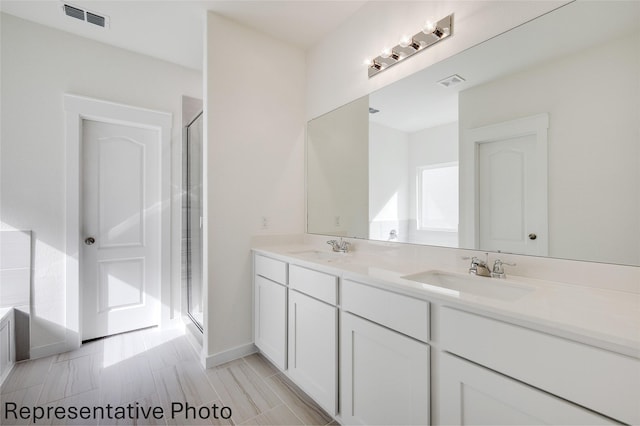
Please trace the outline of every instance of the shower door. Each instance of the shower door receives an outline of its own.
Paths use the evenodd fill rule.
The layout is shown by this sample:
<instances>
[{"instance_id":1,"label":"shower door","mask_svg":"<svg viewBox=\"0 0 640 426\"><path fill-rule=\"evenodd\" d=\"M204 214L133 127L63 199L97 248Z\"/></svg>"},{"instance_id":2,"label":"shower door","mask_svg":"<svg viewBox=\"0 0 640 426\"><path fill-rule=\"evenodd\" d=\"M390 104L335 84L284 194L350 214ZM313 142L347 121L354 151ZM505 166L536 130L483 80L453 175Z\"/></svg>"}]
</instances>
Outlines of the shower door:
<instances>
[{"instance_id":1,"label":"shower door","mask_svg":"<svg viewBox=\"0 0 640 426\"><path fill-rule=\"evenodd\" d=\"M183 277L186 283L187 291L187 315L202 332L204 323L203 312L202 265L202 150L203 128L203 116L201 112L186 128L186 135L183 148L183 190L184 195L183 202Z\"/></svg>"}]
</instances>

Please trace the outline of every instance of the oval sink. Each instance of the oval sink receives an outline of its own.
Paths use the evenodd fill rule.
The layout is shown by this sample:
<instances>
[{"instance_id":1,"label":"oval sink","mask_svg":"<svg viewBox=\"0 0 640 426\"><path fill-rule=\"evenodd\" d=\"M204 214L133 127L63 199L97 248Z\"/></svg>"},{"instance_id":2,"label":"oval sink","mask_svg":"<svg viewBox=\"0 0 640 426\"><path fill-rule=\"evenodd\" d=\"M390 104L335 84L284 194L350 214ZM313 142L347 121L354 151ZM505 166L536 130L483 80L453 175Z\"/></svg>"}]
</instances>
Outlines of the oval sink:
<instances>
[{"instance_id":1,"label":"oval sink","mask_svg":"<svg viewBox=\"0 0 640 426\"><path fill-rule=\"evenodd\" d=\"M414 274L401 277L401 278L422 283L424 288L433 291L439 291L438 287L452 291L446 291L445 293L459 296L464 293L495 299L510 301L519 299L535 289L522 284L507 280L501 279L458 274L430 270Z\"/></svg>"}]
</instances>

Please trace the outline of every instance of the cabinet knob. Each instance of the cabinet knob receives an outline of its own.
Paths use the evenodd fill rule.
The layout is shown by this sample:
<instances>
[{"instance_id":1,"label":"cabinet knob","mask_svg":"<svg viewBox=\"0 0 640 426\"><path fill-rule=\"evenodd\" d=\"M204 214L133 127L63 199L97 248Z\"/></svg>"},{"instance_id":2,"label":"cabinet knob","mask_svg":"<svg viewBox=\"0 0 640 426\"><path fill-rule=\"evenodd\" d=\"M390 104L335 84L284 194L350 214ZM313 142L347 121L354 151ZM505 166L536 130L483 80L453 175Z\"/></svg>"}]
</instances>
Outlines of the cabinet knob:
<instances>
[{"instance_id":1,"label":"cabinet knob","mask_svg":"<svg viewBox=\"0 0 640 426\"><path fill-rule=\"evenodd\" d=\"M95 238L91 237L89 237L84 240L84 241L86 245L93 245L95 242Z\"/></svg>"},{"instance_id":2,"label":"cabinet knob","mask_svg":"<svg viewBox=\"0 0 640 426\"><path fill-rule=\"evenodd\" d=\"M528 238L531 240L535 240L537 237L538 236L534 233L530 233L529 235L528 233Z\"/></svg>"}]
</instances>

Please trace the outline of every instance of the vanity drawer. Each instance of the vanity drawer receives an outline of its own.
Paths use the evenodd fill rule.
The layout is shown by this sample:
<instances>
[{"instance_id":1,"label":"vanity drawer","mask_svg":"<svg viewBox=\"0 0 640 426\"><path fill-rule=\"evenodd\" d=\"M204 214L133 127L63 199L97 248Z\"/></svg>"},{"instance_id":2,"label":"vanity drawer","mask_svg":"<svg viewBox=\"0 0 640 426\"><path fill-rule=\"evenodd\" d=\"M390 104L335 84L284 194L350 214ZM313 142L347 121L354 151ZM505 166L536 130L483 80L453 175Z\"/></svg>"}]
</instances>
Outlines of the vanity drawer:
<instances>
[{"instance_id":1,"label":"vanity drawer","mask_svg":"<svg viewBox=\"0 0 640 426\"><path fill-rule=\"evenodd\" d=\"M359 283L349 280L344 280L342 288L342 309L422 341L427 342L429 338L429 302L398 294Z\"/></svg>"},{"instance_id":2,"label":"vanity drawer","mask_svg":"<svg viewBox=\"0 0 640 426\"><path fill-rule=\"evenodd\" d=\"M526 328L451 308L442 307L440 319L440 332L442 347L445 350L563 398L625 423L640 424L640 360L630 357Z\"/></svg>"},{"instance_id":3,"label":"vanity drawer","mask_svg":"<svg viewBox=\"0 0 640 426\"><path fill-rule=\"evenodd\" d=\"M254 262L255 274L259 275L263 277L284 285L287 285L287 263L279 260L256 254Z\"/></svg>"},{"instance_id":4,"label":"vanity drawer","mask_svg":"<svg viewBox=\"0 0 640 426\"><path fill-rule=\"evenodd\" d=\"M333 305L337 304L338 277L330 274L309 269L294 265L289 265L289 281L290 287L308 295Z\"/></svg>"}]
</instances>

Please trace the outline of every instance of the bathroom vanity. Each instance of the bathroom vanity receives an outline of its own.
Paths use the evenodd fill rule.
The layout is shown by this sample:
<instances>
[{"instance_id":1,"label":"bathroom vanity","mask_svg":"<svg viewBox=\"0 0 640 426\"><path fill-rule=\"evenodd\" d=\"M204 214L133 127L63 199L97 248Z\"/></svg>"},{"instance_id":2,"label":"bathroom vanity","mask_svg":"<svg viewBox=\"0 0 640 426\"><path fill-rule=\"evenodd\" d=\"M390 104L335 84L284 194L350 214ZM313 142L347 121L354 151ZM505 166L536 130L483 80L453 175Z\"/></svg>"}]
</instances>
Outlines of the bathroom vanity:
<instances>
[{"instance_id":1,"label":"bathroom vanity","mask_svg":"<svg viewBox=\"0 0 640 426\"><path fill-rule=\"evenodd\" d=\"M640 294L515 276L505 279L477 277L466 274L466 260L448 263L422 257L419 250L385 243L373 249L337 254L315 243L254 248L255 343L258 349L341 424L640 424Z\"/></svg>"},{"instance_id":2,"label":"bathroom vanity","mask_svg":"<svg viewBox=\"0 0 640 426\"><path fill-rule=\"evenodd\" d=\"M14 313L12 308L0 308L0 385L2 384L11 371L15 363L15 346L13 342L14 340Z\"/></svg>"}]
</instances>

